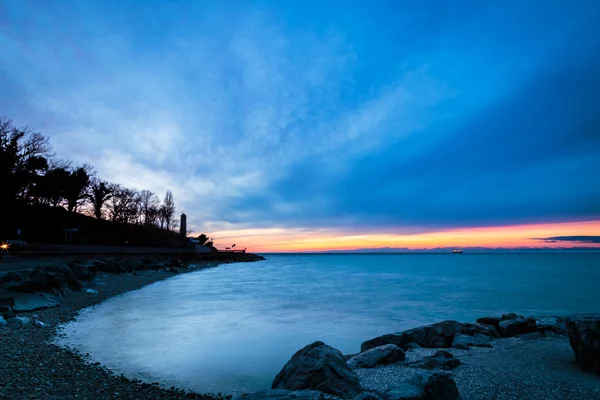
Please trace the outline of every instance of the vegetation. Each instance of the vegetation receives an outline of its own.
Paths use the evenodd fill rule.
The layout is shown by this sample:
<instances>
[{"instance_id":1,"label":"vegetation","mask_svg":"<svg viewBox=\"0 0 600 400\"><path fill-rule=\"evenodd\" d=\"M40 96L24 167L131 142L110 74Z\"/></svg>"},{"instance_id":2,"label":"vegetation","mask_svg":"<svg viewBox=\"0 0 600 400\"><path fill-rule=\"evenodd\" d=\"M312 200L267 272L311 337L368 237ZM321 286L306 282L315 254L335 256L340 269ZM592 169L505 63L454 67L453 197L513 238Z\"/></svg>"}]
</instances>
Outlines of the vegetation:
<instances>
[{"instance_id":1,"label":"vegetation","mask_svg":"<svg viewBox=\"0 0 600 400\"><path fill-rule=\"evenodd\" d=\"M177 226L175 201L171 191L167 190L162 204L156 194L149 190L139 190L126 187L100 179L91 165L75 165L71 162L59 159L52 151L48 138L26 127L16 127L11 119L0 116L0 209L4 213L3 221L0 225L0 235L14 235L13 228L31 225L30 236L33 225L28 223L35 213L37 220L32 222L43 224L50 220L76 222L80 225L95 225L80 218L86 216L99 220L109 221L120 226L129 225L144 227L148 232L161 230L175 233ZM81 215L67 218L63 212ZM96 226L106 230L109 225L103 223ZM147 245L157 245L156 240L150 240ZM25 217L16 222L10 222L20 216ZM49 208L61 210L49 212ZM139 236L142 230L136 230ZM44 240L42 236L37 240Z\"/></svg>"}]
</instances>

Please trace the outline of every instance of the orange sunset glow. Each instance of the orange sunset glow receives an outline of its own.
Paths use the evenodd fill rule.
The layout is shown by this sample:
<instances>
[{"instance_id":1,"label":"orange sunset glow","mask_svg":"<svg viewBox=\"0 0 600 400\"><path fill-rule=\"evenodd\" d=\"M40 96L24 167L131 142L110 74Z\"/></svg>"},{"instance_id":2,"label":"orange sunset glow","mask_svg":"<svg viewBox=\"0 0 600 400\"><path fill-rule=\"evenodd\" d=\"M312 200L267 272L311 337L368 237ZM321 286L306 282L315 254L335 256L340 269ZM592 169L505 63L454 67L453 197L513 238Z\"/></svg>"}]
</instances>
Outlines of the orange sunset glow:
<instances>
[{"instance_id":1,"label":"orange sunset glow","mask_svg":"<svg viewBox=\"0 0 600 400\"><path fill-rule=\"evenodd\" d=\"M600 249L600 244L565 241L549 242L536 239L560 236L592 236L600 234L600 221L594 221L485 227L455 229L417 234L352 234L322 230L316 231L273 228L269 229L246 229L215 232L211 235L219 248L233 244L242 245L254 252L310 252L332 250L346 250L366 248L380 248L385 247L415 249L432 249L440 247L478 247L501 248L529 247L533 248L596 247Z\"/></svg>"}]
</instances>

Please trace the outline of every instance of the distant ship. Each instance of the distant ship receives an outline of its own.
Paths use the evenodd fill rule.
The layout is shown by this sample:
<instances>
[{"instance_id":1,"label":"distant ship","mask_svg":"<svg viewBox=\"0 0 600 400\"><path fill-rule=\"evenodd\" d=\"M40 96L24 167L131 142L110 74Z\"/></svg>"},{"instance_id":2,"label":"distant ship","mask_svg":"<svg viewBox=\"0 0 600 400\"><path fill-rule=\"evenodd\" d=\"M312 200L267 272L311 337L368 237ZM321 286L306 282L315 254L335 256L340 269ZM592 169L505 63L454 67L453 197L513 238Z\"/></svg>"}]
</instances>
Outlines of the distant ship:
<instances>
[{"instance_id":1,"label":"distant ship","mask_svg":"<svg viewBox=\"0 0 600 400\"><path fill-rule=\"evenodd\" d=\"M463 251L458 249L456 249L451 252L453 253L463 253Z\"/></svg>"}]
</instances>

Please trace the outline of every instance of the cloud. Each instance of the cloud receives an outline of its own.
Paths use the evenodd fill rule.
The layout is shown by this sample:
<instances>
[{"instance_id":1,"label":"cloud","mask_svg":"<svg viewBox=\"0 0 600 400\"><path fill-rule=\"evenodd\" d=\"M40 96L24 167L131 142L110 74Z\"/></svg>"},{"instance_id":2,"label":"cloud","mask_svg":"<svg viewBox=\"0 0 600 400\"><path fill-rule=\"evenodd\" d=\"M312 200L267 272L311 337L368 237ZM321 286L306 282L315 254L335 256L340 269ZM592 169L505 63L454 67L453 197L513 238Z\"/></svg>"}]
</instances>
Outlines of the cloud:
<instances>
[{"instance_id":1,"label":"cloud","mask_svg":"<svg viewBox=\"0 0 600 400\"><path fill-rule=\"evenodd\" d=\"M102 178L162 194L170 188L193 230L270 232L279 229L347 232L382 231L409 233L464 226L600 219L600 189L593 171L600 169L600 124L595 107L600 99L599 39L592 34L600 6L591 2L584 13L574 6L541 7L539 3L447 9L436 4L337 7L328 3L318 8L276 2L216 4L138 5L132 9L115 3L46 6L9 0L0 11L8 21L0 29L0 85L0 108L19 123L28 124L49 135L60 156L94 165Z\"/></svg>"},{"instance_id":2,"label":"cloud","mask_svg":"<svg viewBox=\"0 0 600 400\"><path fill-rule=\"evenodd\" d=\"M588 243L593 244L600 243L600 236L554 236L556 237L540 238L536 238L536 240L540 240L547 243L569 242L576 243Z\"/></svg>"}]
</instances>

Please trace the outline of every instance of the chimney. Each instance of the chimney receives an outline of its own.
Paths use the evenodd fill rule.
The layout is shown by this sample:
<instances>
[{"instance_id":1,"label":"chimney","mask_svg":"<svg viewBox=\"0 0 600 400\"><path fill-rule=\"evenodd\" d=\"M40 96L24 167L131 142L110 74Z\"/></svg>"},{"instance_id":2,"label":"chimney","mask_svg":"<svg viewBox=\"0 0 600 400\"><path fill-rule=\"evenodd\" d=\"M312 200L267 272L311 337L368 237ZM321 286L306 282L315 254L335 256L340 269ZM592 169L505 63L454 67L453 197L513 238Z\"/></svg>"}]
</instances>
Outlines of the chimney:
<instances>
[{"instance_id":1,"label":"chimney","mask_svg":"<svg viewBox=\"0 0 600 400\"><path fill-rule=\"evenodd\" d=\"M185 213L183 213L181 214L180 223L180 235L183 239L184 238L187 236L187 218Z\"/></svg>"}]
</instances>

